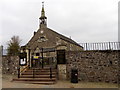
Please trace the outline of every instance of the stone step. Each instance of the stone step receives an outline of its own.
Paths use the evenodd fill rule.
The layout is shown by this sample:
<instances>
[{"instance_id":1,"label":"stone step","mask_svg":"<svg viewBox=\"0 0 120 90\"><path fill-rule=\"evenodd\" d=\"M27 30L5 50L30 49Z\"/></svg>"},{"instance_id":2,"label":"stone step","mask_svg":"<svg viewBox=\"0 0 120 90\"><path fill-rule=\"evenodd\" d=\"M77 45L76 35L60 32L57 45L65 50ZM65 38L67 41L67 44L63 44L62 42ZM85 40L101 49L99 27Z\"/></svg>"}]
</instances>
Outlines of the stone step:
<instances>
[{"instance_id":1,"label":"stone step","mask_svg":"<svg viewBox=\"0 0 120 90\"><path fill-rule=\"evenodd\" d=\"M40 81L42 82L31 82L28 84L42 84L49 85L57 83L55 82L57 81L50 81L48 82L49 81L45 82Z\"/></svg>"},{"instance_id":2,"label":"stone step","mask_svg":"<svg viewBox=\"0 0 120 90\"><path fill-rule=\"evenodd\" d=\"M50 68L51 67L45 67L43 68L29 68L29 70L34 70L32 69L37 70L49 70ZM53 69L54 69L56 68L51 68Z\"/></svg>"},{"instance_id":3,"label":"stone step","mask_svg":"<svg viewBox=\"0 0 120 90\"><path fill-rule=\"evenodd\" d=\"M49 75L51 73L49 72L34 72L34 75ZM20 75L33 75L33 72L24 72ZM57 74L55 73L57 72L52 72L53 75Z\"/></svg>"},{"instance_id":4,"label":"stone step","mask_svg":"<svg viewBox=\"0 0 120 90\"><path fill-rule=\"evenodd\" d=\"M13 79L13 81L56 81L56 78L15 78L17 79Z\"/></svg>"},{"instance_id":5,"label":"stone step","mask_svg":"<svg viewBox=\"0 0 120 90\"><path fill-rule=\"evenodd\" d=\"M13 81L16 82L22 83L33 84L42 84L47 85L51 85L56 83L56 81L36 81L38 82L34 81Z\"/></svg>"},{"instance_id":6,"label":"stone step","mask_svg":"<svg viewBox=\"0 0 120 90\"><path fill-rule=\"evenodd\" d=\"M50 75L34 75L34 78L50 78ZM33 78L33 75L21 75L20 78ZM56 76L57 75L52 75L52 78L55 78Z\"/></svg>"},{"instance_id":7,"label":"stone step","mask_svg":"<svg viewBox=\"0 0 120 90\"><path fill-rule=\"evenodd\" d=\"M33 75L33 69L29 69L23 72L22 73L20 76L20 78L16 78L12 80L18 82L23 82L33 84L52 84L56 83L57 79L56 76L57 78L56 74L57 76L57 70L56 69L52 69L52 78L50 78L50 69L48 68L43 69L35 68L34 69L34 78Z\"/></svg>"},{"instance_id":8,"label":"stone step","mask_svg":"<svg viewBox=\"0 0 120 90\"><path fill-rule=\"evenodd\" d=\"M50 70L46 70L43 69L39 70L34 70L36 72L50 72ZM26 70L25 72L33 72L33 70ZM53 68L52 72L58 71L54 69Z\"/></svg>"}]
</instances>

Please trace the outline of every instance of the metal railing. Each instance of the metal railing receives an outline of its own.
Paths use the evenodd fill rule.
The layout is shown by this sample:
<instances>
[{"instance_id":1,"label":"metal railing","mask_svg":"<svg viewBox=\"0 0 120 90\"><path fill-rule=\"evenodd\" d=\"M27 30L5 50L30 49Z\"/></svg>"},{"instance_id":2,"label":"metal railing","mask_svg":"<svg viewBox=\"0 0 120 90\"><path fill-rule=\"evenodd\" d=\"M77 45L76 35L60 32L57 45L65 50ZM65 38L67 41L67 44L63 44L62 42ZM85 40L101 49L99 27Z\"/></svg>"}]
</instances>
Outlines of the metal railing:
<instances>
[{"instance_id":1,"label":"metal railing","mask_svg":"<svg viewBox=\"0 0 120 90\"><path fill-rule=\"evenodd\" d=\"M26 69L29 67L27 65L25 68L24 67L22 71L20 67L18 69L18 77L19 79L21 75L25 70ZM20 72L20 70L21 70L21 71Z\"/></svg>"},{"instance_id":2,"label":"metal railing","mask_svg":"<svg viewBox=\"0 0 120 90\"><path fill-rule=\"evenodd\" d=\"M35 69L33 67L33 78L35 78Z\"/></svg>"},{"instance_id":3,"label":"metal railing","mask_svg":"<svg viewBox=\"0 0 120 90\"><path fill-rule=\"evenodd\" d=\"M52 68L50 66L50 79L52 79Z\"/></svg>"},{"instance_id":4,"label":"metal railing","mask_svg":"<svg viewBox=\"0 0 120 90\"><path fill-rule=\"evenodd\" d=\"M84 50L120 50L120 42L100 42L96 43L80 43L79 42L80 46L82 46Z\"/></svg>"}]
</instances>

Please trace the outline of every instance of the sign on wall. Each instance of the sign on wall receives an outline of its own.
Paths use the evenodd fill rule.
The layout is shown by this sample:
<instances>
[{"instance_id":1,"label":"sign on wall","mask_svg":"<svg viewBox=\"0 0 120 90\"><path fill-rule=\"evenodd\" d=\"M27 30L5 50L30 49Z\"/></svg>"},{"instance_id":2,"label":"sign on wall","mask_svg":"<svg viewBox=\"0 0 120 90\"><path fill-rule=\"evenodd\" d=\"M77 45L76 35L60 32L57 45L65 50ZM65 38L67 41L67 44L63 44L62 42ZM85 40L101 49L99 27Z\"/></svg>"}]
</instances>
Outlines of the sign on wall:
<instances>
[{"instance_id":1,"label":"sign on wall","mask_svg":"<svg viewBox=\"0 0 120 90\"><path fill-rule=\"evenodd\" d=\"M37 59L39 58L39 56L35 56L32 58Z\"/></svg>"}]
</instances>

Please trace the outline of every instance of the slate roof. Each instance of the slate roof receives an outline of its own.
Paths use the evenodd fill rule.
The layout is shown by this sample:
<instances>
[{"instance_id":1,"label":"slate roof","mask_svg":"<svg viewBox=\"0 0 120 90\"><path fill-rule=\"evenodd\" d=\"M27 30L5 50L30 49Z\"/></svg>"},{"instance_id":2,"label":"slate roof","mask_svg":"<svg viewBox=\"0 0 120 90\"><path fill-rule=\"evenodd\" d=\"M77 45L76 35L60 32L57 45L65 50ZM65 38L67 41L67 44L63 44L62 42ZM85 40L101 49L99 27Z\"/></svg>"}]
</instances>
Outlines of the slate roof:
<instances>
[{"instance_id":1,"label":"slate roof","mask_svg":"<svg viewBox=\"0 0 120 90\"><path fill-rule=\"evenodd\" d=\"M50 31L51 31L51 32L56 34L56 36L65 41L78 46L81 47L83 46L81 46L73 40L72 39L65 36L59 33L58 33L55 31L49 28L45 28ZM27 45L31 46L29 45L33 43L30 42L32 41L35 36L36 38L36 35L33 35L33 36L25 46L29 46ZM40 29L35 33L37 34L38 33Z\"/></svg>"},{"instance_id":2,"label":"slate roof","mask_svg":"<svg viewBox=\"0 0 120 90\"><path fill-rule=\"evenodd\" d=\"M80 45L70 38L67 37L61 34L60 34L49 28L46 28L51 31L52 31L52 32L57 34L59 37L61 39L71 43L76 45L79 46L80 46ZM81 45L81 47L82 47L82 46Z\"/></svg>"}]
</instances>

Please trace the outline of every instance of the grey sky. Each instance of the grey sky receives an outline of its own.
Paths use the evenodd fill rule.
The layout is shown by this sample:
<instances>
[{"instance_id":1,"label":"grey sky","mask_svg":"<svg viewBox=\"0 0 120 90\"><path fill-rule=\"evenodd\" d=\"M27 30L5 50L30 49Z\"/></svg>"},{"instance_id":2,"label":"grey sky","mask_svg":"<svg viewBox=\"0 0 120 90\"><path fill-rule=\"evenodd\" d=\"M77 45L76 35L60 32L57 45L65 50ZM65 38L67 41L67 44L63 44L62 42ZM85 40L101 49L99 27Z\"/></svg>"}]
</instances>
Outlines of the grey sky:
<instances>
[{"instance_id":1,"label":"grey sky","mask_svg":"<svg viewBox=\"0 0 120 90\"><path fill-rule=\"evenodd\" d=\"M100 42L113 41L117 41L118 39L118 1L120 0L44 0L45 4L45 12L48 19L47 20L48 27L68 37L70 37L71 36L73 40L77 41L78 43L89 42ZM39 18L41 14L41 5L43 0L0 0L0 40L0 44L5 45L10 39L13 35L19 35L22 40L22 41L21 45L25 45L30 39L33 35L33 32L38 30L39 26Z\"/></svg>"}]
</instances>

